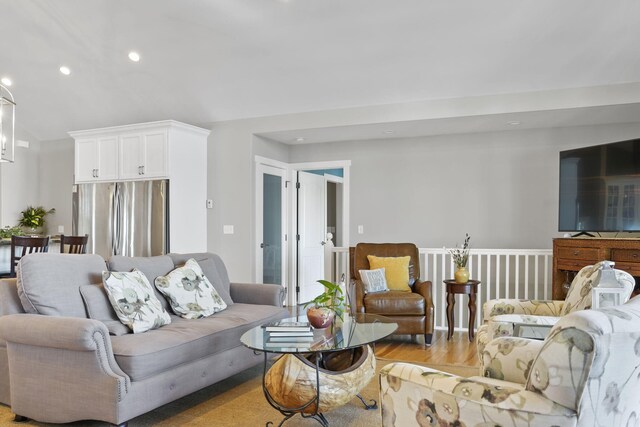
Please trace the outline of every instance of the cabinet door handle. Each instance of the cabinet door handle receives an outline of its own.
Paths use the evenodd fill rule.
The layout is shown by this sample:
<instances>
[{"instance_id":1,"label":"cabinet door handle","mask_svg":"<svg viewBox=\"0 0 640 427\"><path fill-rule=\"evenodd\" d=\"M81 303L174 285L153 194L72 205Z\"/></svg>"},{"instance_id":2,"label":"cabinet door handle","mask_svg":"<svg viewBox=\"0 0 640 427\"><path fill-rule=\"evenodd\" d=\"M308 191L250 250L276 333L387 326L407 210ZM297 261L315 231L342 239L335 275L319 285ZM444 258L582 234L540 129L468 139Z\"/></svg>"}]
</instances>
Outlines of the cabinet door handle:
<instances>
[{"instance_id":1,"label":"cabinet door handle","mask_svg":"<svg viewBox=\"0 0 640 427\"><path fill-rule=\"evenodd\" d=\"M97 177L97 169L93 169L92 171L92 175L94 178Z\"/></svg>"},{"instance_id":2,"label":"cabinet door handle","mask_svg":"<svg viewBox=\"0 0 640 427\"><path fill-rule=\"evenodd\" d=\"M575 256L577 256L579 253L579 251L574 251L573 254Z\"/></svg>"},{"instance_id":3,"label":"cabinet door handle","mask_svg":"<svg viewBox=\"0 0 640 427\"><path fill-rule=\"evenodd\" d=\"M146 174L145 173L145 169L144 164L142 167L141 165L142 175Z\"/></svg>"},{"instance_id":4,"label":"cabinet door handle","mask_svg":"<svg viewBox=\"0 0 640 427\"><path fill-rule=\"evenodd\" d=\"M142 173L141 169L142 167L143 166L138 166L138 174L141 175Z\"/></svg>"},{"instance_id":5,"label":"cabinet door handle","mask_svg":"<svg viewBox=\"0 0 640 427\"><path fill-rule=\"evenodd\" d=\"M99 169L95 169L96 173L96 178L99 177Z\"/></svg>"}]
</instances>

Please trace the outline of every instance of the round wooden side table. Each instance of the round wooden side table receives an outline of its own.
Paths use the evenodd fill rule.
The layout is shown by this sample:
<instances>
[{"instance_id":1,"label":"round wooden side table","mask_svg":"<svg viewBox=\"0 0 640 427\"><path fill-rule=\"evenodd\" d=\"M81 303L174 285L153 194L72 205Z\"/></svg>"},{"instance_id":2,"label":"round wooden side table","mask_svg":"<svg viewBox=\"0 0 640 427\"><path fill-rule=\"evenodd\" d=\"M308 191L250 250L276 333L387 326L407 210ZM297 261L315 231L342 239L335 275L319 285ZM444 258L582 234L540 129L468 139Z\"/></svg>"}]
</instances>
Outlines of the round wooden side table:
<instances>
[{"instance_id":1,"label":"round wooden side table","mask_svg":"<svg viewBox=\"0 0 640 427\"><path fill-rule=\"evenodd\" d=\"M446 285L447 297L447 311L448 331L447 340L452 339L454 328L454 316L455 294L465 294L469 295L469 300L468 304L469 312L469 340L473 342L474 334L474 328L476 308L476 297L477 287L481 282L477 280L470 280L466 283L462 284L458 283L453 279L448 279L443 281Z\"/></svg>"}]
</instances>

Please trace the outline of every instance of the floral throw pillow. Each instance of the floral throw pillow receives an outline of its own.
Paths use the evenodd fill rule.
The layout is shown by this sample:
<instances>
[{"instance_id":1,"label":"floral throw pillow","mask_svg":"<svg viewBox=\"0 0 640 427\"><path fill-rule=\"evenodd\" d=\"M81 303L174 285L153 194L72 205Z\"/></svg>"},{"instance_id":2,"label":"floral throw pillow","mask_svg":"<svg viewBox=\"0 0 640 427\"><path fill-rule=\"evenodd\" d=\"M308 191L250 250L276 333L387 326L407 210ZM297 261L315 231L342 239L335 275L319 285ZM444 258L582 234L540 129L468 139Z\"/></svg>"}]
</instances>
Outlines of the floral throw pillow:
<instances>
[{"instance_id":1,"label":"floral throw pillow","mask_svg":"<svg viewBox=\"0 0 640 427\"><path fill-rule=\"evenodd\" d=\"M175 269L165 276L160 276L155 279L155 286L162 294L166 296L174 312L181 317L188 319L193 319L206 317L223 310L227 308L227 305L204 274L201 268L195 259L189 259L184 266Z\"/></svg>"},{"instance_id":2,"label":"floral throw pillow","mask_svg":"<svg viewBox=\"0 0 640 427\"><path fill-rule=\"evenodd\" d=\"M140 271L135 269L131 272L117 272L103 271L102 275L103 283L111 303L120 321L135 333L141 333L171 323L170 317L156 296L152 287L145 275Z\"/></svg>"}]
</instances>

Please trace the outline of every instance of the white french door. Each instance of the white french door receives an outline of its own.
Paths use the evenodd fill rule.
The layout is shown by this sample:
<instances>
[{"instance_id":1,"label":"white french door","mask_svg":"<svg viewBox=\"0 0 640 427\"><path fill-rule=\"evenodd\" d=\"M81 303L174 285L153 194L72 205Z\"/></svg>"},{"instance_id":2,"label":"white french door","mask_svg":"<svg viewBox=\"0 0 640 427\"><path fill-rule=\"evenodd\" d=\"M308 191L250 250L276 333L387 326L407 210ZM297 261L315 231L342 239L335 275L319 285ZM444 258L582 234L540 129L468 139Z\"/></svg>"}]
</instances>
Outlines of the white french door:
<instances>
[{"instance_id":1,"label":"white french door","mask_svg":"<svg viewBox=\"0 0 640 427\"><path fill-rule=\"evenodd\" d=\"M263 283L286 285L286 194L285 190L286 170L263 164L258 164L256 170L256 265L256 282Z\"/></svg>"},{"instance_id":2,"label":"white french door","mask_svg":"<svg viewBox=\"0 0 640 427\"><path fill-rule=\"evenodd\" d=\"M324 278L324 248L326 236L326 181L324 176L302 171L298 171L298 210L297 214L299 239L298 244L298 280L299 294L298 303L306 302L323 292L324 287L316 281Z\"/></svg>"}]
</instances>

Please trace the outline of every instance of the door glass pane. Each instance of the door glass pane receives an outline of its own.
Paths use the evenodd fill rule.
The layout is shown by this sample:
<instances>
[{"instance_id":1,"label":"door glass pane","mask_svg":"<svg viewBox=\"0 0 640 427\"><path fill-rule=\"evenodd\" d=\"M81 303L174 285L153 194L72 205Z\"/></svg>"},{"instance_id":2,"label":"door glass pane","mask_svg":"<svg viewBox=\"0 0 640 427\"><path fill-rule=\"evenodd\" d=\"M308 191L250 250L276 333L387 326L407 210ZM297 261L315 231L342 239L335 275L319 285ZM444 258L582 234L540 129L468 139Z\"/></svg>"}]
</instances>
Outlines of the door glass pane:
<instances>
[{"instance_id":1,"label":"door glass pane","mask_svg":"<svg viewBox=\"0 0 640 427\"><path fill-rule=\"evenodd\" d=\"M282 190L282 178L274 175L263 174L263 266L263 282L270 284L282 284Z\"/></svg>"}]
</instances>

